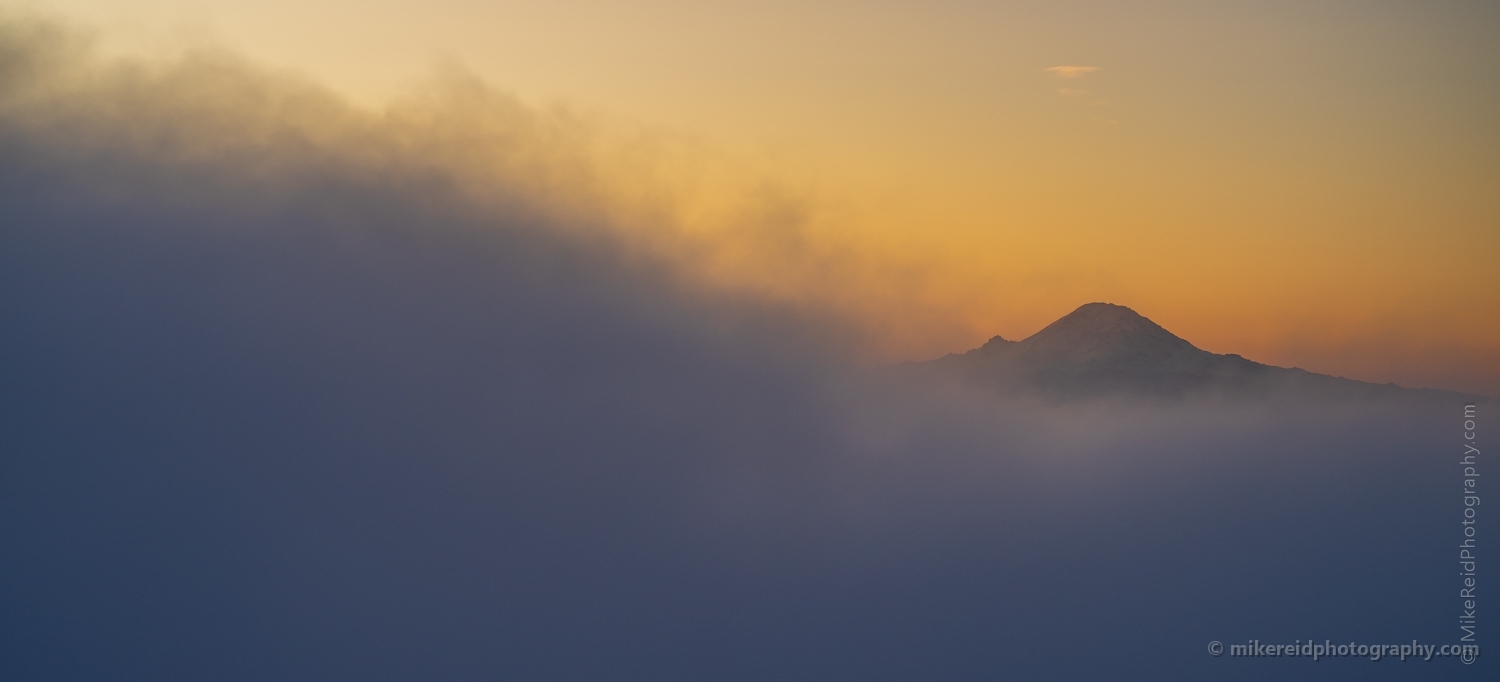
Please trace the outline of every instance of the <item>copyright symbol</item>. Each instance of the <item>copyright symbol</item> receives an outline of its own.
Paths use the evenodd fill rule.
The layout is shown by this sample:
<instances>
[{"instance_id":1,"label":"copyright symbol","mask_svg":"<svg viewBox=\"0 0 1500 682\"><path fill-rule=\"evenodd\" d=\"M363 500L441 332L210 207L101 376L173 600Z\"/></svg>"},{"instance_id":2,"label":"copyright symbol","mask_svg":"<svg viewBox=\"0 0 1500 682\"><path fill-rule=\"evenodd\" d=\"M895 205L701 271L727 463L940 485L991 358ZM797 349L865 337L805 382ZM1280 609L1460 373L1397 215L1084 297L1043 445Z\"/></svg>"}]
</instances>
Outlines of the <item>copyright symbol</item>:
<instances>
[{"instance_id":1,"label":"copyright symbol","mask_svg":"<svg viewBox=\"0 0 1500 682\"><path fill-rule=\"evenodd\" d=\"M1220 656L1223 652L1224 648L1221 642L1217 641L1211 641L1208 645L1208 651L1213 656Z\"/></svg>"},{"instance_id":2,"label":"copyright symbol","mask_svg":"<svg viewBox=\"0 0 1500 682\"><path fill-rule=\"evenodd\" d=\"M1472 652L1466 651L1461 655L1461 660L1465 665L1473 664L1476 660L1475 656Z\"/></svg>"}]
</instances>

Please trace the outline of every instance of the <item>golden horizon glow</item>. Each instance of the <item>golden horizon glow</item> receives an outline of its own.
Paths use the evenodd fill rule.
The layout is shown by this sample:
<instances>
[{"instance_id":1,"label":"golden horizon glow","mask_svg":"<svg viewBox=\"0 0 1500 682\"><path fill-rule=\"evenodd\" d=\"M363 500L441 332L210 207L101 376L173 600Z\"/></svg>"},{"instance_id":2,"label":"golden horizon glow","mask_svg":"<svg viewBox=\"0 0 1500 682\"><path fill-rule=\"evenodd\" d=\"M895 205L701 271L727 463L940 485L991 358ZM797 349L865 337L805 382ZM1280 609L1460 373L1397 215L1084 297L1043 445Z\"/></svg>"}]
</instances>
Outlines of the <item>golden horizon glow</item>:
<instances>
[{"instance_id":1,"label":"golden horizon glow","mask_svg":"<svg viewBox=\"0 0 1500 682\"><path fill-rule=\"evenodd\" d=\"M918 359L971 348L994 334L1020 339L1085 302L1125 304L1206 350L1372 381L1500 394L1500 287L1492 283L1500 245L1500 51L1489 38L1500 10L1479 6L1287 4L1164 3L1132 8L1087 2L1061 9L1038 1L983 8L960 3L643 3L298 2L56 0L41 7L95 26L105 53L167 55L192 46L218 45L272 67L293 69L349 98L359 115L377 118L420 92L434 58L519 95L534 110L579 121L565 156L588 166L589 190L643 250L675 261L694 278L784 301L836 309L867 325L872 360ZM571 178L537 190L576 193L582 180ZM489 178L483 159L467 159L473 178Z\"/></svg>"}]
</instances>

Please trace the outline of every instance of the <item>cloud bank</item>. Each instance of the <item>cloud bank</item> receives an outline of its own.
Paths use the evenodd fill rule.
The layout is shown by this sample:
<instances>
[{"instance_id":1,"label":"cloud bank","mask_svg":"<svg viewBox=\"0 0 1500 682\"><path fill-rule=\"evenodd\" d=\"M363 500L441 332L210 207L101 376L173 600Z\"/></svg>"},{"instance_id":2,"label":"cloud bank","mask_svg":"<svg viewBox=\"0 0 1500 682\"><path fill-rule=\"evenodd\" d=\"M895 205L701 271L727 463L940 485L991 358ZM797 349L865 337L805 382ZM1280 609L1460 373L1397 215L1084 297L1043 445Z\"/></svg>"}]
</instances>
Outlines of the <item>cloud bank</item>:
<instances>
[{"instance_id":1,"label":"cloud bank","mask_svg":"<svg viewBox=\"0 0 1500 682\"><path fill-rule=\"evenodd\" d=\"M682 224L650 209L650 187L616 185L619 148L565 113L538 111L458 75L379 113L352 108L311 83L210 52L163 64L94 61L70 32L40 21L0 23L0 420L0 665L22 679L807 679L1405 679L1410 671L1387 661L1235 661L1207 656L1208 640L1325 638L1391 642L1452 640L1453 405L1437 401L1306 405L1024 401L859 369L846 350L859 329L826 310L684 276ZM1447 675L1489 671L1435 660Z\"/></svg>"}]
</instances>

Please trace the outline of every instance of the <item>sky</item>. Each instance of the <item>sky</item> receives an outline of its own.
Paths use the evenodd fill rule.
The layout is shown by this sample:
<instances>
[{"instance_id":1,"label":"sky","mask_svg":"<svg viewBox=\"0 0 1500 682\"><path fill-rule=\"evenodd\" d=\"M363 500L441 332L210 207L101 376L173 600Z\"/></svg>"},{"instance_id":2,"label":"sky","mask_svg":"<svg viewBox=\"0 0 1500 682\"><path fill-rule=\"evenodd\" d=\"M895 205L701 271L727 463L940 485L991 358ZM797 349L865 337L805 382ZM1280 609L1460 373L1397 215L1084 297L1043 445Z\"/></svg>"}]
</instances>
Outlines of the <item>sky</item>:
<instances>
[{"instance_id":1,"label":"sky","mask_svg":"<svg viewBox=\"0 0 1500 682\"><path fill-rule=\"evenodd\" d=\"M1066 36L1058 9L1013 12L1015 42L993 53L993 127L942 112L981 110L958 68L947 82L932 65L988 49L964 14L786 9L786 15L694 11L703 34L616 9L564 50L544 38L574 17L533 12L514 43L575 56L504 74L453 27L452 60L378 77L384 52L321 63L307 34L319 14L267 7L262 24L234 15L200 17L175 39L172 12L77 8L78 23L21 12L0 16L0 670L20 680L715 680L1112 679L1321 680L1494 679L1495 661L1248 658L1213 655L1210 643L1454 644L1461 635L1464 529L1489 557L1485 483L1494 441L1495 403L1457 394L1292 381L1183 396L1017 394L880 364L1025 335L1092 298L1125 303L1202 346L1275 362L1277 351L1422 384L1483 387L1487 315L1480 230L1480 165L1480 128L1424 127L1431 146L1362 146L1361 128L1256 99L1257 61L1226 81L1233 31L1194 43L1225 61L1175 66L1216 85L1190 97L1130 64L1169 64L1183 43L1145 39L1191 21L1279 35L1437 26L1479 33L1481 21L1424 24L1393 9L1362 30L1331 9L1283 24L1225 10L1117 6L1098 21L1095 43L1137 45L1135 62L1104 50L1000 60ZM1483 107L1394 97L1396 76L1362 81L1393 103L1361 120L1446 110L1458 123ZM1410 154L1425 170L1404 195L1385 164L1356 164L1336 150ZM1444 198L1451 220L1418 235L1398 209ZM651 93L622 86L616 71L588 86L587 65L664 74ZM1308 216L1360 216L1389 220L1362 242ZM368 23L346 22L416 36L429 24L373 10ZM598 56L613 40L661 46L638 63ZM1489 647L1488 563L1478 562L1480 644ZM758 27L787 41L713 40L713 28ZM1279 122L1314 150L1273 144L1266 121ZM1222 215L1242 230L1191 230L1186 218ZM1454 80L1487 64L1481 54L1431 77ZM1459 95L1481 103L1488 82L1476 77ZM990 196L981 171L1012 179ZM1249 125L1246 140L1225 133L1229 119ZM1438 144L1469 129L1469 145ZM1456 56L1463 40L1433 40Z\"/></svg>"},{"instance_id":2,"label":"sky","mask_svg":"<svg viewBox=\"0 0 1500 682\"><path fill-rule=\"evenodd\" d=\"M648 193L693 230L738 242L723 258L691 255L687 266L720 284L856 315L872 332L856 351L875 362L924 358L972 348L994 334L1021 339L1085 301L1127 304L1205 349L1372 381L1500 394L1500 289L1486 282L1500 248L1500 143L1492 123L1500 113L1500 10L1484 2L1173 2L845 3L715 2L106 2L59 0L31 6L91 26L102 53L167 56L185 49L220 48L299 75L377 111L431 82L434 73L463 71L533 106L564 109L609 131L610 182L636 197ZM795 244L744 236L746 221L781 223L753 230L796 232Z\"/></svg>"}]
</instances>

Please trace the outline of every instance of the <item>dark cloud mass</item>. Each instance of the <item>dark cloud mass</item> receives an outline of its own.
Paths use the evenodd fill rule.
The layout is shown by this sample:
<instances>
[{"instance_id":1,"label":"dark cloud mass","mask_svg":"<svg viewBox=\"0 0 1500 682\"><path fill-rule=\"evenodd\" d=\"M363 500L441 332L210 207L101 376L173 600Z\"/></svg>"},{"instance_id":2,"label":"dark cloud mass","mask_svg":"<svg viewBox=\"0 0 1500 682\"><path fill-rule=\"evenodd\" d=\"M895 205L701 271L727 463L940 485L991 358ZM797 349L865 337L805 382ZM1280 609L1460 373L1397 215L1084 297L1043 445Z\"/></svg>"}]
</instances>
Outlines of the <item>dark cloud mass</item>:
<instances>
[{"instance_id":1,"label":"dark cloud mass","mask_svg":"<svg viewBox=\"0 0 1500 682\"><path fill-rule=\"evenodd\" d=\"M458 78L382 115L352 109L314 86L210 53L158 65L93 61L65 29L14 18L0 24L0 591L0 668L10 680L1213 680L1479 678L1492 664L1211 658L1208 641L1454 642L1458 615L1459 406L1439 395L1284 406L1276 401L1030 401L859 370L843 360L850 333L835 317L692 288L608 228L572 125Z\"/></svg>"}]
</instances>

